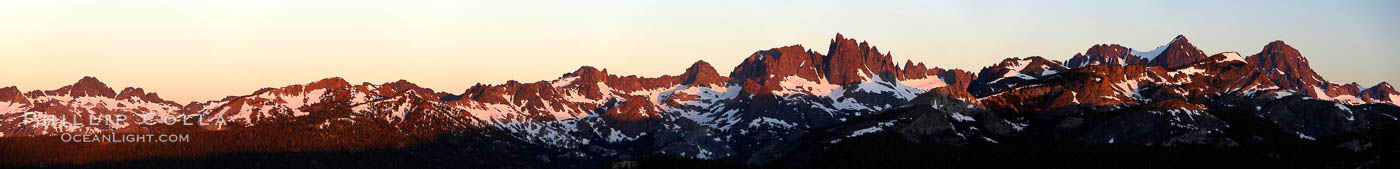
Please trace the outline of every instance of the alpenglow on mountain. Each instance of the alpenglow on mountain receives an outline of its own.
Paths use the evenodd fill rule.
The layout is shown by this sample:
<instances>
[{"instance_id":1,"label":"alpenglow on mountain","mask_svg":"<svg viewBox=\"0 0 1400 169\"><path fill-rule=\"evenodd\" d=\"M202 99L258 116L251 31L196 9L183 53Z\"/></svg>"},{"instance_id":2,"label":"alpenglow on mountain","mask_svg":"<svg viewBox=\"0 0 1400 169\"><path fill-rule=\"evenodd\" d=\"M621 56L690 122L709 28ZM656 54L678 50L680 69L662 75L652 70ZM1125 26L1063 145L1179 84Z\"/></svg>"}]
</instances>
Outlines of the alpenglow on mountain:
<instances>
[{"instance_id":1,"label":"alpenglow on mountain","mask_svg":"<svg viewBox=\"0 0 1400 169\"><path fill-rule=\"evenodd\" d=\"M1150 160L1154 157L1237 157L1248 161L1236 164L1291 162L1307 167L1395 166L1400 93L1387 83L1365 86L1352 82L1331 82L1311 69L1302 53L1282 41L1268 42L1259 53L1221 52L1207 54L1179 35L1157 48L1131 48L1115 44L1098 44L1063 61L1037 56L1008 58L975 71L936 67L911 60L899 62L873 45L837 34L824 53L796 45L754 51L726 75L700 60L676 74L656 77L610 74L607 69L584 66L550 80L473 85L461 92L436 91L407 81L355 84L335 77L299 84L268 88L215 100L181 103L163 100L155 93L129 86L118 92L94 77L83 77L77 83L52 90L23 91L15 86L0 88L0 140L4 158L0 166L31 166L53 164L147 167L201 167L244 156L281 155L290 160L257 160L235 165L252 167L268 164L373 167L327 162L370 157L410 166L473 166L491 168L600 168L695 160L701 163L819 168L950 166L1019 167L1012 164L976 164L1019 149L1063 154L1018 153L1005 158L1078 167L1075 155L1091 156L1103 152ZM188 144L137 144L59 143L52 141L64 134L98 134L102 133L196 133ZM227 121L225 125L138 125L82 121L119 114L136 121ZM1185 167L1214 161L1192 158L1178 158L1155 162L1178 162ZM916 160L925 156L957 159ZM890 162L868 166L869 161Z\"/></svg>"}]
</instances>

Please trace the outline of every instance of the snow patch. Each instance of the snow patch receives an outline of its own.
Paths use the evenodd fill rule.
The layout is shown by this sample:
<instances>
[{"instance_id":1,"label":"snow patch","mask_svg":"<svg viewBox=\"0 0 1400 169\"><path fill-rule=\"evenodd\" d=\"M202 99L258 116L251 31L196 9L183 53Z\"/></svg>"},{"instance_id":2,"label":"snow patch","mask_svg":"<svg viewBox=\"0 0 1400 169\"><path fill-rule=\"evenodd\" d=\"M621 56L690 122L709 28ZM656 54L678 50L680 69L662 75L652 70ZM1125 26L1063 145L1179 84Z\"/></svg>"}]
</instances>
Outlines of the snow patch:
<instances>
[{"instance_id":1,"label":"snow patch","mask_svg":"<svg viewBox=\"0 0 1400 169\"><path fill-rule=\"evenodd\" d=\"M752 128L763 126L772 126L784 128L794 128L797 124L778 119L767 117L760 117L762 118L752 120L748 126Z\"/></svg>"},{"instance_id":2,"label":"snow patch","mask_svg":"<svg viewBox=\"0 0 1400 169\"><path fill-rule=\"evenodd\" d=\"M1146 52L1141 51L1133 50L1130 52L1131 54L1148 61L1152 61L1169 47L1171 43L1175 41L1177 39L1173 39L1172 42L1169 42L1165 45L1160 46L1150 51L1144 51Z\"/></svg>"},{"instance_id":3,"label":"snow patch","mask_svg":"<svg viewBox=\"0 0 1400 169\"><path fill-rule=\"evenodd\" d=\"M924 92L926 90L921 90L900 84L901 83L890 83L878 76L875 76L872 80L859 83L854 91L869 93L893 93L897 97L907 100L915 97L919 94ZM837 96L832 98L838 98Z\"/></svg>"},{"instance_id":4,"label":"snow patch","mask_svg":"<svg viewBox=\"0 0 1400 169\"><path fill-rule=\"evenodd\" d=\"M1338 95L1340 96L1332 97L1331 100L1347 104L1355 105L1360 104L1365 104L1366 102L1361 99L1356 97L1352 95Z\"/></svg>"},{"instance_id":5,"label":"snow patch","mask_svg":"<svg viewBox=\"0 0 1400 169\"><path fill-rule=\"evenodd\" d=\"M982 138L986 141L996 144L998 144L1000 143L988 137L982 136L984 137L980 137Z\"/></svg>"},{"instance_id":6,"label":"snow patch","mask_svg":"<svg viewBox=\"0 0 1400 169\"><path fill-rule=\"evenodd\" d=\"M0 102L0 115L3 115L15 113L19 113L25 110L27 110L28 105L19 103L11 102Z\"/></svg>"},{"instance_id":7,"label":"snow patch","mask_svg":"<svg viewBox=\"0 0 1400 169\"><path fill-rule=\"evenodd\" d=\"M1222 61L1239 61L1243 62L1246 61L1243 57L1242 58L1238 52L1225 52L1221 54L1224 55L1226 58Z\"/></svg>"},{"instance_id":8,"label":"snow patch","mask_svg":"<svg viewBox=\"0 0 1400 169\"><path fill-rule=\"evenodd\" d=\"M882 131L884 127L888 127L893 126L893 125L895 121L891 120L886 122L881 122L873 126L863 129L855 131L853 131L849 136L848 134L847 138L856 137L858 136L876 132Z\"/></svg>"},{"instance_id":9,"label":"snow patch","mask_svg":"<svg viewBox=\"0 0 1400 169\"><path fill-rule=\"evenodd\" d=\"M1003 120L1003 123L1010 125L1013 129L1017 131L1021 131L1028 126L1028 124L1022 123L1015 123L1007 120Z\"/></svg>"},{"instance_id":10,"label":"snow patch","mask_svg":"<svg viewBox=\"0 0 1400 169\"><path fill-rule=\"evenodd\" d=\"M553 86L557 88L564 87L571 85L573 82L579 78L578 76L574 76L572 77L568 77L555 80L551 83L551 86Z\"/></svg>"},{"instance_id":11,"label":"snow patch","mask_svg":"<svg viewBox=\"0 0 1400 169\"><path fill-rule=\"evenodd\" d=\"M911 79L907 80L899 81L900 84L924 91L927 91L939 87L948 86L944 80L931 76L931 77L922 78L918 79Z\"/></svg>"},{"instance_id":12,"label":"snow patch","mask_svg":"<svg viewBox=\"0 0 1400 169\"><path fill-rule=\"evenodd\" d=\"M975 119L969 116L964 115L960 113L951 113L950 116L951 117L958 121L963 122L975 121Z\"/></svg>"},{"instance_id":13,"label":"snow patch","mask_svg":"<svg viewBox=\"0 0 1400 169\"><path fill-rule=\"evenodd\" d=\"M1170 76L1177 76L1178 74L1193 75L1204 73L1204 70L1200 68L1194 67L1187 67L1189 68L1180 69L1172 72Z\"/></svg>"},{"instance_id":14,"label":"snow patch","mask_svg":"<svg viewBox=\"0 0 1400 169\"><path fill-rule=\"evenodd\" d=\"M826 83L826 79L822 78L815 81L808 80L804 78L795 76L789 76L784 78L779 84L784 90L774 92L775 94L782 95L800 94L823 95L828 95L840 88L840 85L830 84Z\"/></svg>"},{"instance_id":15,"label":"snow patch","mask_svg":"<svg viewBox=\"0 0 1400 169\"><path fill-rule=\"evenodd\" d=\"M1295 132L1298 136L1301 139L1312 140L1316 140L1316 138L1306 135L1300 132Z\"/></svg>"}]
</instances>

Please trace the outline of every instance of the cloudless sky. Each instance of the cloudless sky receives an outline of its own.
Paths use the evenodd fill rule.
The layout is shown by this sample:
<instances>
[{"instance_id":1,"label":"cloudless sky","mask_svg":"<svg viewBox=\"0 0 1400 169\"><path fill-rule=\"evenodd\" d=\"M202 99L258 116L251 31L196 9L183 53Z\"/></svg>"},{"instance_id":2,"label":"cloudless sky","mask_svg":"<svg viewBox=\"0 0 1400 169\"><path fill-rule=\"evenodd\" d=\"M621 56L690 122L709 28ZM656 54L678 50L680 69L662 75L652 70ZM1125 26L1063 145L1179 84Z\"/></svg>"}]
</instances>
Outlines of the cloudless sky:
<instances>
[{"instance_id":1,"label":"cloudless sky","mask_svg":"<svg viewBox=\"0 0 1400 169\"><path fill-rule=\"evenodd\" d=\"M141 0L45 0L41 1L0 1L0 86L18 85L21 90L50 90L73 83L84 76L96 76L117 90L131 85L179 102L214 100L225 96L248 94L260 88L301 84L328 77L342 77L356 84L362 82L381 83L404 79L441 91L458 93L475 83L498 84L510 80L529 82L552 79L585 65L606 68L612 74L654 76L679 74L696 60L710 61L723 75L755 51L796 44L824 53L830 40L838 33L877 45L882 51L891 51L901 65L905 59L941 67L975 71L1007 57L1041 56L1063 61L1095 44L1114 43L1148 51L1181 34L1208 54L1235 51L1251 56L1272 40L1283 40L1301 51L1320 75L1333 82L1358 82L1368 87L1382 81L1400 82L1400 58L1395 48L1400 45L1400 3L1392 0L1356 1L987 1L481 1L243 0L239 1Z\"/></svg>"}]
</instances>

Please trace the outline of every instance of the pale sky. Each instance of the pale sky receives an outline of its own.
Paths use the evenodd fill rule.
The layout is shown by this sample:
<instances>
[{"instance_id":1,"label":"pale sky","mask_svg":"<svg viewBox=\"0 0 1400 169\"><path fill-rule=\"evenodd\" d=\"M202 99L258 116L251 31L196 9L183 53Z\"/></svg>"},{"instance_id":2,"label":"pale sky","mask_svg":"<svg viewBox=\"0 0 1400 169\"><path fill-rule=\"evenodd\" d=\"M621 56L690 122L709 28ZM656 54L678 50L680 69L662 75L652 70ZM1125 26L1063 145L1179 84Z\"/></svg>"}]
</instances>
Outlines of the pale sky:
<instances>
[{"instance_id":1,"label":"pale sky","mask_svg":"<svg viewBox=\"0 0 1400 169\"><path fill-rule=\"evenodd\" d=\"M723 75L754 51L797 44L825 53L829 41L838 32L892 52L900 64L907 59L936 66L974 71L1008 57L1042 56L1063 61L1097 43L1115 43L1138 49L1153 49L1181 33L1208 54L1230 51L1251 55L1273 40L1283 40L1301 51L1318 73L1331 81L1358 82L1368 87L1381 81L1400 82L1400 57L1393 48L1400 45L1400 2L1389 0L1361 1L1257 1L1235 2L1193 1L985 1L965 2L887 1L679 1L366 1L350 0L316 1L280 0L203 1L93 0L78 1L46 0L38 1L0 1L0 86L19 86L21 90L51 90L75 82L83 76L96 76L117 90L133 85L178 102L213 100L232 95L246 95L260 88L301 84L328 77L343 77L353 83L368 82L376 84L404 79L438 90L459 93L476 83L498 84L510 80L529 82L552 79L585 65L606 68L613 74L653 76L681 74L696 59L711 62Z\"/></svg>"}]
</instances>

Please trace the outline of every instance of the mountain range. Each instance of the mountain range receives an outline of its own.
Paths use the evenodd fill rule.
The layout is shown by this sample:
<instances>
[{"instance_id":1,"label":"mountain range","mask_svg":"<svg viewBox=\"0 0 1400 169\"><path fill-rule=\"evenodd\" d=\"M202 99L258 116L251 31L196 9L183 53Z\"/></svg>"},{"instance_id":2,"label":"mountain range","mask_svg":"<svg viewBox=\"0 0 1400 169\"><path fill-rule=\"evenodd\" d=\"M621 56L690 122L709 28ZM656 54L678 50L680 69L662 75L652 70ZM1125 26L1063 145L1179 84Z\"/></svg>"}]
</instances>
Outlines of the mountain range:
<instances>
[{"instance_id":1,"label":"mountain range","mask_svg":"<svg viewBox=\"0 0 1400 169\"><path fill-rule=\"evenodd\" d=\"M380 156L393 153L396 160L430 164L488 166L511 168L569 168L626 167L668 158L697 159L753 165L779 165L803 168L870 168L866 161L901 159L903 163L882 163L891 167L930 166L921 156L949 156L932 151L1017 153L1000 147L1019 147L1058 152L1062 148L1086 147L1104 151L1183 149L1222 152L1263 147L1318 147L1328 153L1291 153L1246 151L1258 161L1305 160L1323 166L1396 166L1394 130L1400 111L1400 93L1386 82L1366 87L1353 83L1327 81L1313 70L1300 52L1282 41L1268 42L1261 51L1245 56L1238 52L1204 53L1181 35L1152 50L1139 50L1115 44L1098 44L1063 61L1038 56L1009 58L977 71L933 67L908 60L901 64L873 45L837 34L824 53L795 45L755 51L725 76L704 61L697 61L678 75L651 77L611 74L607 70L585 66L552 80L475 85L458 93L437 91L406 81L353 84L337 77L301 84L265 88L243 95L183 104L161 99L159 95L129 86L118 92L91 76L55 90L22 91L15 86L0 88L0 140L6 166L88 165L201 167L249 153L324 152ZM132 133L196 133L191 143L167 144L111 143L54 143L63 134ZM138 125L88 120L119 115L138 121L226 121L225 125ZM968 168L968 162L995 156L975 153L947 163ZM1348 158L1333 164L1309 157L1338 154ZM296 154L298 158L325 160L343 158ZM1133 151L1129 154L1163 158L1158 154ZM1050 155L1021 158L1055 159Z\"/></svg>"}]
</instances>

